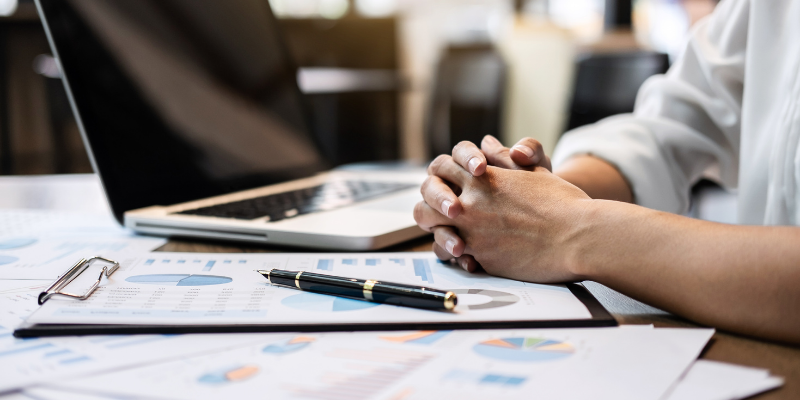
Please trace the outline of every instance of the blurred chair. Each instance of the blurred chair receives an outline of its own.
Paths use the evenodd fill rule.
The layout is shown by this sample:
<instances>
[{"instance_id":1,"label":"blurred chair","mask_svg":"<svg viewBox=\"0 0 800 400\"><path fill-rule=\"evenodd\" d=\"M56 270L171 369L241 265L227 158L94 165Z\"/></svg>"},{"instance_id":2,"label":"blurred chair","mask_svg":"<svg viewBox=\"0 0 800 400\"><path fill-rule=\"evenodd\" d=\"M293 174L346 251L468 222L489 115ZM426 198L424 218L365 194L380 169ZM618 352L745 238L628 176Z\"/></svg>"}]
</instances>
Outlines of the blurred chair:
<instances>
[{"instance_id":1,"label":"blurred chair","mask_svg":"<svg viewBox=\"0 0 800 400\"><path fill-rule=\"evenodd\" d=\"M427 134L432 158L439 154L450 154L454 145L461 141L472 141L478 145L485 134L498 136L501 132L501 120L503 113L505 86L507 77L506 64L495 48L490 45L472 45L468 46L450 47L446 49L438 65L434 90L429 116Z\"/></svg>"},{"instance_id":2,"label":"blurred chair","mask_svg":"<svg viewBox=\"0 0 800 400\"><path fill-rule=\"evenodd\" d=\"M579 58L567 130L595 122L606 117L617 114L632 112L639 88L646 79L655 74L665 73L669 67L669 60L666 54L648 51L636 51L619 53L598 53L585 55Z\"/></svg>"}]
</instances>

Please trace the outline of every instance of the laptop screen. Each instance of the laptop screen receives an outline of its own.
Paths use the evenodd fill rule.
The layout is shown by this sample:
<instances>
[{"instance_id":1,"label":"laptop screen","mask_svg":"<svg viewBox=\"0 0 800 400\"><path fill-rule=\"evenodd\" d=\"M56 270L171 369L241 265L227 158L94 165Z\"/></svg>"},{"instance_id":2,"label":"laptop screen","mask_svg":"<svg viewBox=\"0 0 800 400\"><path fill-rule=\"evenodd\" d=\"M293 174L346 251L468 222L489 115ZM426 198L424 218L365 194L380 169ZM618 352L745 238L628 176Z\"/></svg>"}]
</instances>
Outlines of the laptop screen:
<instances>
[{"instance_id":1,"label":"laptop screen","mask_svg":"<svg viewBox=\"0 0 800 400\"><path fill-rule=\"evenodd\" d=\"M39 0L40 10L62 68L95 170L99 173L111 206L118 220L128 210L154 205L168 205L308 176L325 169L326 165L310 132L296 80L296 70L289 61L267 0Z\"/></svg>"}]
</instances>

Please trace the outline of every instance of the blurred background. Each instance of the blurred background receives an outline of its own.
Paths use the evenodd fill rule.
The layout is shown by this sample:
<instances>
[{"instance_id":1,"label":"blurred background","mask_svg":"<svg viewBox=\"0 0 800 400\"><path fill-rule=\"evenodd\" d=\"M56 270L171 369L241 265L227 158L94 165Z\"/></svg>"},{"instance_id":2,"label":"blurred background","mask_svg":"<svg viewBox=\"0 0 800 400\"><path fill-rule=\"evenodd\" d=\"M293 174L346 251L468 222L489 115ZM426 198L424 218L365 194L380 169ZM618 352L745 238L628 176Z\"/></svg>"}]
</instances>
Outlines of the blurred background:
<instances>
[{"instance_id":1,"label":"blurred background","mask_svg":"<svg viewBox=\"0 0 800 400\"><path fill-rule=\"evenodd\" d=\"M336 165L355 162L401 160L424 162L451 149L459 140L479 141L483 135L494 134L508 145L527 135L540 140L549 154L564 131L619 113L631 112L639 85L649 76L664 72L680 52L684 38L693 24L713 10L716 0L268 0L280 22L288 48L299 68L298 82L311 109L315 133L328 156ZM0 174L91 173L90 165L32 0L0 0Z\"/></svg>"}]
</instances>

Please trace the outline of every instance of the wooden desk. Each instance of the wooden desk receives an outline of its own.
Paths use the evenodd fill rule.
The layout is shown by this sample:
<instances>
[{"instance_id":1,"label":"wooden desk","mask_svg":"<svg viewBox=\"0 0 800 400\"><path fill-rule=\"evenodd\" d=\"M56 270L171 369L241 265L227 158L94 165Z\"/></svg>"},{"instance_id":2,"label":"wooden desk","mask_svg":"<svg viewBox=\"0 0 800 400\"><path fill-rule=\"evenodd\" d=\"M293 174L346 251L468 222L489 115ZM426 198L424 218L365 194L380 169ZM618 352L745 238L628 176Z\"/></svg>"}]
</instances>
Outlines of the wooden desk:
<instances>
[{"instance_id":1,"label":"wooden desk","mask_svg":"<svg viewBox=\"0 0 800 400\"><path fill-rule=\"evenodd\" d=\"M110 214L97 178L89 174L28 177L0 177L0 208L29 208ZM782 388L754 397L759 400L786 399L800 399L800 347L783 345L726 333L717 332L703 353L701 358L769 369L771 373L785 378L785 384ZM694 327L698 325L636 301L594 282L583 283L615 317L622 324L652 324L658 327ZM295 252L308 251L301 249L257 246L193 240L171 240L157 251L196 252ZM430 251L432 241L430 236L385 249L383 251Z\"/></svg>"},{"instance_id":2,"label":"wooden desk","mask_svg":"<svg viewBox=\"0 0 800 400\"><path fill-rule=\"evenodd\" d=\"M789 399L800 399L800 347L783 345L723 332L716 332L700 358L742 365L769 369L771 373L785 378L785 385L778 389L752 398L760 400ZM583 283L614 316L620 324L652 324L658 327L695 327L699 325L641 303L594 282ZM221 253L238 252L252 253L261 252L308 252L303 249L238 245L219 242L188 240L171 240L156 251L191 252L217 252ZM388 252L399 251L430 251L433 238L429 236L382 250Z\"/></svg>"}]
</instances>

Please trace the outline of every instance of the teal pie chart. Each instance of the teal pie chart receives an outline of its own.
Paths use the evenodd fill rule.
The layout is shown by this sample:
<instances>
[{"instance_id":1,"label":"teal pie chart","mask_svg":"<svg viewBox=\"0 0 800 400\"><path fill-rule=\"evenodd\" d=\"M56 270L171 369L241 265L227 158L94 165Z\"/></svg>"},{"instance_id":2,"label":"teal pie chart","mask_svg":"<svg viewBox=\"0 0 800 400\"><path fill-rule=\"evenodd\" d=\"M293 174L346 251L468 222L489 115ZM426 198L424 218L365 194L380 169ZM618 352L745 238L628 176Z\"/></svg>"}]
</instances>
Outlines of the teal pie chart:
<instances>
[{"instance_id":1,"label":"teal pie chart","mask_svg":"<svg viewBox=\"0 0 800 400\"><path fill-rule=\"evenodd\" d=\"M22 237L20 238L14 238L0 239L0 250L10 250L22 248L36 243L39 239L26 237Z\"/></svg>"},{"instance_id":2,"label":"teal pie chart","mask_svg":"<svg viewBox=\"0 0 800 400\"><path fill-rule=\"evenodd\" d=\"M333 296L311 293L301 293L284 298L281 303L285 306L304 311L323 312L337 312L354 311L376 307L380 305L376 303Z\"/></svg>"},{"instance_id":3,"label":"teal pie chart","mask_svg":"<svg viewBox=\"0 0 800 400\"><path fill-rule=\"evenodd\" d=\"M0 255L0 265L5 265L13 263L19 260L19 258L17 257L12 256Z\"/></svg>"},{"instance_id":4,"label":"teal pie chart","mask_svg":"<svg viewBox=\"0 0 800 400\"><path fill-rule=\"evenodd\" d=\"M142 275L132 276L125 279L127 282L134 283L155 285L164 286L204 286L224 284L232 282L232 278L223 276L209 275L185 274L151 274L149 275Z\"/></svg>"}]
</instances>

